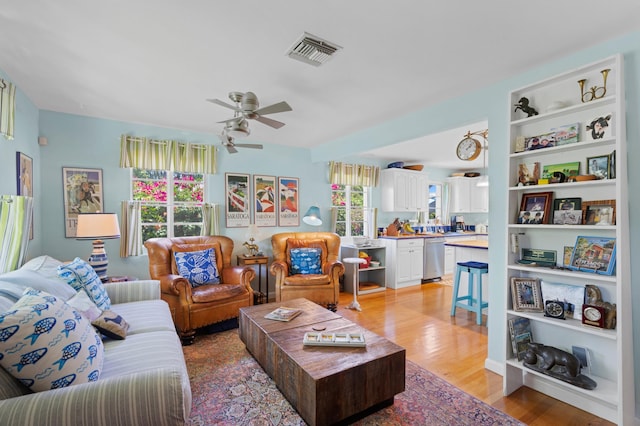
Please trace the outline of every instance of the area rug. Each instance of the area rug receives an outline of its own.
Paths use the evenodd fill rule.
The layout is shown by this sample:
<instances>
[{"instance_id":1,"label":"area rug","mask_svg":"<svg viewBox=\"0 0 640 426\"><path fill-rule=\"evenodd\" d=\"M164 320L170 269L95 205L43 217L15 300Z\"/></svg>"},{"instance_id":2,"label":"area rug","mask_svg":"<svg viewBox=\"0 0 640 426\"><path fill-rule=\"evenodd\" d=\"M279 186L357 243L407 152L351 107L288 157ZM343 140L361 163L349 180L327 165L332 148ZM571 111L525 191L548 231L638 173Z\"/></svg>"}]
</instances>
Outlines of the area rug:
<instances>
[{"instance_id":1,"label":"area rug","mask_svg":"<svg viewBox=\"0 0 640 426\"><path fill-rule=\"evenodd\" d=\"M279 391L274 383L249 353L239 338L237 329L205 335L198 335L193 345L183 348L191 382L193 401L191 416L189 426L222 425L288 426L306 424ZM524 425L518 421L455 387L412 362L406 361L406 390L395 396L394 404L359 420L355 425L449 425Z\"/></svg>"}]
</instances>

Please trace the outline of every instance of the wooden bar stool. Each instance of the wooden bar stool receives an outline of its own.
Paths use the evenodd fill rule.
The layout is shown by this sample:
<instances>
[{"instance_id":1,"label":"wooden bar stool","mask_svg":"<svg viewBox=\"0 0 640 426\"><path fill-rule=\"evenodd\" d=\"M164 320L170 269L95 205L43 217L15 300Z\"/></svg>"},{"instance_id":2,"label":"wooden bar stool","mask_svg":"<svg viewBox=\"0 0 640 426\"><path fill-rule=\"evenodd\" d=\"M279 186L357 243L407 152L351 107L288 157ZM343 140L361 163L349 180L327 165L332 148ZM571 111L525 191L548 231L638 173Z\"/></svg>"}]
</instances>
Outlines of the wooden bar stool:
<instances>
[{"instance_id":1,"label":"wooden bar stool","mask_svg":"<svg viewBox=\"0 0 640 426\"><path fill-rule=\"evenodd\" d=\"M358 311L362 311L359 303L357 300L357 294L359 291L359 264L363 264L367 262L366 259L360 258L343 258L342 261L344 263L351 264L353 268L353 292L354 298L352 302L346 307L349 309L353 309Z\"/></svg>"},{"instance_id":2,"label":"wooden bar stool","mask_svg":"<svg viewBox=\"0 0 640 426\"><path fill-rule=\"evenodd\" d=\"M455 316L456 308L459 307L476 313L476 321L478 325L482 325L482 309L488 307L488 302L482 300L482 275L488 273L488 264L486 263L469 261L471 262L458 262L456 272L452 297L451 316ZM468 272L468 294L464 296L458 296L460 283L460 279L462 272ZM477 284L477 298L474 298L474 284Z\"/></svg>"}]
</instances>

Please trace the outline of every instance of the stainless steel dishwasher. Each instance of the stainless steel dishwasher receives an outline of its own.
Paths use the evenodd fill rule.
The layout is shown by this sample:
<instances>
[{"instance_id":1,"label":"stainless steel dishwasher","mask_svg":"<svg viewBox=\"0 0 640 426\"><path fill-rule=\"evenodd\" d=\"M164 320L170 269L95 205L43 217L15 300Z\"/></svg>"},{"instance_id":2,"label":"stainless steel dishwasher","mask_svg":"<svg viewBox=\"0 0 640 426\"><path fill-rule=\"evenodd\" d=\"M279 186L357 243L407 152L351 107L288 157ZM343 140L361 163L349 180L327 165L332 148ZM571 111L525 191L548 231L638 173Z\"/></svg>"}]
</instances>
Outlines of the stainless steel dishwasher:
<instances>
[{"instance_id":1,"label":"stainless steel dishwasher","mask_svg":"<svg viewBox=\"0 0 640 426\"><path fill-rule=\"evenodd\" d=\"M423 280L437 280L441 278L444 273L444 264L445 252L444 248L445 241L444 237L437 237L433 238L424 238L424 267Z\"/></svg>"}]
</instances>

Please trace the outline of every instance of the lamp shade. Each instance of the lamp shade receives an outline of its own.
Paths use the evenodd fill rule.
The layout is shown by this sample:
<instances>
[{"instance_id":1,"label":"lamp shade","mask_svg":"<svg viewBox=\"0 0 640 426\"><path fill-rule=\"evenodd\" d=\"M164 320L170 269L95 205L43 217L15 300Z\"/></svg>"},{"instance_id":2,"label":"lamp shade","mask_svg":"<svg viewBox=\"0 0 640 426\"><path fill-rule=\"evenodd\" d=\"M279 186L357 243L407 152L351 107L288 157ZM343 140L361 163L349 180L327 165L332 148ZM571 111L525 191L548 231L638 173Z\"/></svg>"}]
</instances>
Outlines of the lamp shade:
<instances>
[{"instance_id":1,"label":"lamp shade","mask_svg":"<svg viewBox=\"0 0 640 426\"><path fill-rule=\"evenodd\" d=\"M308 210L303 218L303 220L306 224L314 226L320 226L322 225L322 221L319 208L316 206L311 206Z\"/></svg>"},{"instance_id":2,"label":"lamp shade","mask_svg":"<svg viewBox=\"0 0 640 426\"><path fill-rule=\"evenodd\" d=\"M80 213L77 218L77 224L76 239L114 239L120 237L120 232L117 215L114 213Z\"/></svg>"}]
</instances>

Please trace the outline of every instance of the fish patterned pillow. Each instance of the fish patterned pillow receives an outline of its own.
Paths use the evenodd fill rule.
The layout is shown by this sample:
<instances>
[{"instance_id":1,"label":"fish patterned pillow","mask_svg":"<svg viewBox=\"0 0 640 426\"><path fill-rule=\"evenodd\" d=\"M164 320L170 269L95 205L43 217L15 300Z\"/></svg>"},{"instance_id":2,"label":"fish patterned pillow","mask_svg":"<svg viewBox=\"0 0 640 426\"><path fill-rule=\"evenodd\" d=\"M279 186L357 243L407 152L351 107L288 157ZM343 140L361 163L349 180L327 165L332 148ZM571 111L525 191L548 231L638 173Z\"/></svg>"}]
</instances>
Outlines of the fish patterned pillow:
<instances>
[{"instance_id":1,"label":"fish patterned pillow","mask_svg":"<svg viewBox=\"0 0 640 426\"><path fill-rule=\"evenodd\" d=\"M66 303L52 295L32 288L27 288L20 299L7 311L0 314L0 366L34 392L44 391L98 380L102 371L104 355L104 348L100 337L87 319Z\"/></svg>"},{"instance_id":2,"label":"fish patterned pillow","mask_svg":"<svg viewBox=\"0 0 640 426\"><path fill-rule=\"evenodd\" d=\"M216 256L213 248L198 251L180 252L174 250L174 255L177 269L180 275L187 279L190 283L192 287L196 287L207 284L220 284L220 278L216 263Z\"/></svg>"},{"instance_id":3,"label":"fish patterned pillow","mask_svg":"<svg viewBox=\"0 0 640 426\"><path fill-rule=\"evenodd\" d=\"M320 261L322 250L318 248L293 248L290 250L291 268L290 275L301 274L321 274L321 265Z\"/></svg>"},{"instance_id":4,"label":"fish patterned pillow","mask_svg":"<svg viewBox=\"0 0 640 426\"><path fill-rule=\"evenodd\" d=\"M70 263L58 266L58 276L61 278L77 291L84 289L100 310L107 310L111 308L111 301L102 282L95 271L89 263L77 257Z\"/></svg>"}]
</instances>

